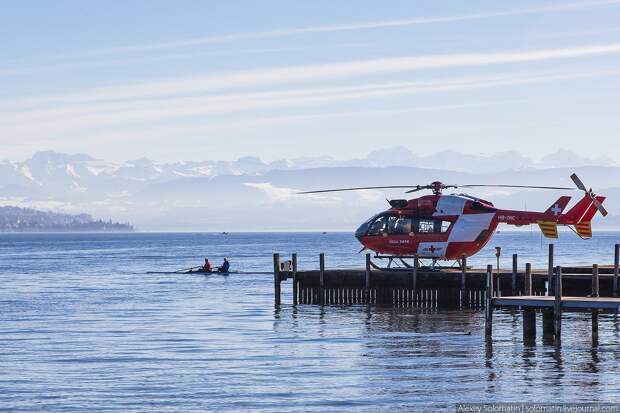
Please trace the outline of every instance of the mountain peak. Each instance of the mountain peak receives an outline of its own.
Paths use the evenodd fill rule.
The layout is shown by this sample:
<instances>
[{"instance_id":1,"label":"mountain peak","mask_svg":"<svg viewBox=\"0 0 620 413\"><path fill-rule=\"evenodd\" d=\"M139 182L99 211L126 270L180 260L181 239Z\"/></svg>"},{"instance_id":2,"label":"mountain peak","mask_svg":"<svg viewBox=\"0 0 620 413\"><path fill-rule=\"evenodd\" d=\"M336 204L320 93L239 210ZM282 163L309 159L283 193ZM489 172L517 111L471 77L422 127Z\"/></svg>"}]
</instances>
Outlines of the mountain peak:
<instances>
[{"instance_id":1,"label":"mountain peak","mask_svg":"<svg viewBox=\"0 0 620 413\"><path fill-rule=\"evenodd\" d=\"M41 151L34 153L29 161L36 163L46 162L57 163L67 163L74 162L91 161L95 160L95 159L85 154L66 154L50 150L46 151Z\"/></svg>"},{"instance_id":2,"label":"mountain peak","mask_svg":"<svg viewBox=\"0 0 620 413\"><path fill-rule=\"evenodd\" d=\"M557 151L545 156L540 160L541 166L552 167L571 167L591 165L592 166L606 166L613 165L614 161L611 159L606 157L602 157L594 159L582 156L570 150L562 148L559 148Z\"/></svg>"}]
</instances>

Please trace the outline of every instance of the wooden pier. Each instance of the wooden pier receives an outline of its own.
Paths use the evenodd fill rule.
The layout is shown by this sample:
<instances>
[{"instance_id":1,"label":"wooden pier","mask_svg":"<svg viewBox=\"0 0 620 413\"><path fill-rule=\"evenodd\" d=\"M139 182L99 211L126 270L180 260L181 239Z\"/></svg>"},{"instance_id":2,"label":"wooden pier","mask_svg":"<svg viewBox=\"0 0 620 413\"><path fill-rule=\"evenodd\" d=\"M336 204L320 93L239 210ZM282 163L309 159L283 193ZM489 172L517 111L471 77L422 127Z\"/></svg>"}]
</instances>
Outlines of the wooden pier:
<instances>
[{"instance_id":1,"label":"wooden pier","mask_svg":"<svg viewBox=\"0 0 620 413\"><path fill-rule=\"evenodd\" d=\"M564 296L564 279L563 268L559 266L555 267L553 276L554 296L540 296L532 295L532 291L526 291L526 295L518 296L497 297L487 293L487 300L485 312L485 333L488 338L492 335L493 311L497 308L506 308L522 311L523 329L523 337L526 342L533 342L536 337L536 311L542 313L543 336L550 338L557 344L561 343L562 313L570 311L577 312L590 312L592 316L592 342L598 342L598 316L600 312L607 312L618 313L620 309L620 299L616 294L612 297L600 296L600 277L598 264L594 264L592 268L591 287L587 296ZM494 279L491 265L487 269L487 279L488 291L493 291L493 285ZM618 276L618 245L616 245L616 256L614 268L614 277Z\"/></svg>"},{"instance_id":2,"label":"wooden pier","mask_svg":"<svg viewBox=\"0 0 620 413\"><path fill-rule=\"evenodd\" d=\"M420 266L416 258L412 268L385 270L372 269L370 254L366 254L366 267L359 269L325 269L325 254L318 255L319 270L299 271L297 254L293 254L290 260L281 261L279 254L274 254L274 279L275 305L281 305L281 282L292 278L293 286L293 304L341 305L362 304L388 306L408 306L426 308L486 308L490 298L501 300L529 297L541 306L531 308L540 308L554 298L554 245L549 244L548 269L534 271L528 262L520 271L517 254L512 255L512 269L491 271L492 282L489 290L488 270L468 269L466 265L459 269L443 269L435 272ZM592 267L563 267L563 294L572 297L584 297L590 294L592 283ZM616 244L614 254L614 265L596 267L598 295L605 297L618 297L619 257L620 244ZM493 301L494 305L508 307L509 301Z\"/></svg>"}]
</instances>

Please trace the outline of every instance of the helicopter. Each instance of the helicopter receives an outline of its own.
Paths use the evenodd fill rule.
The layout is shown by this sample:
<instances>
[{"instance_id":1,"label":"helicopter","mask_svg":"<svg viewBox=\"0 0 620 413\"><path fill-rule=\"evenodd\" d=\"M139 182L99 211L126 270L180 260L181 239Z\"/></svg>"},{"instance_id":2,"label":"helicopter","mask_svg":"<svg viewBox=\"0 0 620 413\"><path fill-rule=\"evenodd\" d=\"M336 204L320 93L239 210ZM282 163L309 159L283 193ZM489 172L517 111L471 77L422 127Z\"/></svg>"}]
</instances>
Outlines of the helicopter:
<instances>
[{"instance_id":1,"label":"helicopter","mask_svg":"<svg viewBox=\"0 0 620 413\"><path fill-rule=\"evenodd\" d=\"M406 265L403 259L413 257L432 260L432 267L439 260L458 260L475 255L486 245L501 223L519 227L536 223L546 238L558 238L558 225L567 226L583 239L592 238L591 220L598 210L604 217L608 214L602 204L605 199L586 187L575 173L570 176L578 189L584 192L583 197L567 212L563 213L570 200L571 196L562 196L554 202L543 212L498 209L491 202L466 194L442 194L445 189L488 187L548 189L557 190L574 190L574 188L562 187L518 185L467 185L445 184L437 180L427 185L405 185L341 188L300 192L299 194L309 194L376 189L406 189L406 194L431 189L432 194L413 199L399 199L387 200L391 208L372 216L355 230L355 236L363 246L360 252L366 249L374 251L376 258L389 258L389 268L394 258L398 258Z\"/></svg>"}]
</instances>

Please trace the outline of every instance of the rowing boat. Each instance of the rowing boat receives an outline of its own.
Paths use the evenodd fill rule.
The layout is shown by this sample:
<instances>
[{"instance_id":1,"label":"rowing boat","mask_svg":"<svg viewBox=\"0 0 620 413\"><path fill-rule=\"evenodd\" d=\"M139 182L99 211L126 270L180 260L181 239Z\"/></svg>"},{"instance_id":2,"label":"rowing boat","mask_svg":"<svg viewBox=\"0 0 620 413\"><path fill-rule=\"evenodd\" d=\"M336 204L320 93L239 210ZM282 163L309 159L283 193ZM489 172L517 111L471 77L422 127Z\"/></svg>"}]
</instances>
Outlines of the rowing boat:
<instances>
[{"instance_id":1,"label":"rowing boat","mask_svg":"<svg viewBox=\"0 0 620 413\"><path fill-rule=\"evenodd\" d=\"M184 271L147 271L146 274L217 274L222 275L237 274L241 273L238 271L232 271L224 272L212 271L210 272L202 270L186 270Z\"/></svg>"},{"instance_id":2,"label":"rowing boat","mask_svg":"<svg viewBox=\"0 0 620 413\"><path fill-rule=\"evenodd\" d=\"M180 273L183 274L200 273L209 274L218 274L222 275L235 274L239 272L237 271L225 271L227 272L219 271L206 271L202 269L198 269L196 270L190 270L183 272Z\"/></svg>"}]
</instances>

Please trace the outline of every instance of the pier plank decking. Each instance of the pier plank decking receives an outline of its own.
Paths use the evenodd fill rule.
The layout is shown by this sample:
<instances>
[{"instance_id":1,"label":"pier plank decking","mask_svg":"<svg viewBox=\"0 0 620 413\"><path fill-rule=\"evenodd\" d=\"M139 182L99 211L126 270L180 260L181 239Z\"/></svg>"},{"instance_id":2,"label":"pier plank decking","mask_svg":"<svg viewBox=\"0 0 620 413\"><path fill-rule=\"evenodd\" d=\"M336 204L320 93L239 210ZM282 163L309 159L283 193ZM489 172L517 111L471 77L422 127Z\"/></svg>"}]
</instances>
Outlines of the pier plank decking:
<instances>
[{"instance_id":1,"label":"pier plank decking","mask_svg":"<svg viewBox=\"0 0 620 413\"><path fill-rule=\"evenodd\" d=\"M564 289L563 270L561 266L555 267L553 271L553 296L534 296L530 295L522 296L494 297L492 293L487 292L487 302L485 308L485 336L492 337L493 312L495 308L509 308L515 310L521 310L523 315L523 336L524 342L532 342L536 336L536 310L541 310L543 319L543 336L552 337L556 345L561 343L562 313L566 311L590 311L592 316L592 339L594 343L598 342L598 317L600 311L619 313L620 309L620 300L617 296L611 297L600 297L600 270L598 264L593 264L591 272L591 288L588 296L563 296ZM492 291L494 279L492 267L487 266L487 291ZM617 263L614 267L614 274L617 274ZM615 277L613 285L617 287L617 281ZM618 295L614 289L614 295Z\"/></svg>"},{"instance_id":2,"label":"pier plank decking","mask_svg":"<svg viewBox=\"0 0 620 413\"><path fill-rule=\"evenodd\" d=\"M618 311L620 306L620 298L614 297L577 297L563 296L561 300L561 308L566 310L579 309L596 309ZM522 296L512 297L499 297L493 298L493 305L496 307L519 307L542 308L553 308L555 304L555 297L545 296Z\"/></svg>"}]
</instances>

